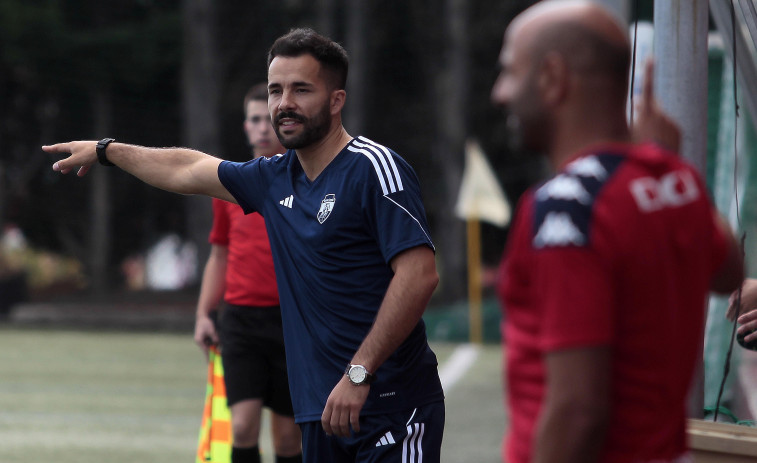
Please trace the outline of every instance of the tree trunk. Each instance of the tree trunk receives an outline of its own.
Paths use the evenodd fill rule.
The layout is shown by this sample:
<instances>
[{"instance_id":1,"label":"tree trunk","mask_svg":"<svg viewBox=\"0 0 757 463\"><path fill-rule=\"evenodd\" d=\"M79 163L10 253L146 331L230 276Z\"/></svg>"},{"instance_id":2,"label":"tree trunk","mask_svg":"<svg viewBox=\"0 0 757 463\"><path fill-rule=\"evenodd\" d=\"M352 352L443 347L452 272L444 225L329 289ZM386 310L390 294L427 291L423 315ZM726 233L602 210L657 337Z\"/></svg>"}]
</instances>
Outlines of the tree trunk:
<instances>
[{"instance_id":1,"label":"tree trunk","mask_svg":"<svg viewBox=\"0 0 757 463\"><path fill-rule=\"evenodd\" d=\"M6 204L7 186L5 181L6 177L4 162L0 159L0 237L5 229L6 214L5 216Z\"/></svg>"},{"instance_id":2,"label":"tree trunk","mask_svg":"<svg viewBox=\"0 0 757 463\"><path fill-rule=\"evenodd\" d=\"M216 24L216 3L212 0L184 0L184 45L183 96L185 115L184 138L187 146L215 155L221 155L221 147L219 122L220 86L219 59L215 44ZM212 212L211 201L208 197L188 196L185 203L187 237L197 246L199 266L203 265L209 254L207 235L212 224Z\"/></svg>"},{"instance_id":3,"label":"tree trunk","mask_svg":"<svg viewBox=\"0 0 757 463\"><path fill-rule=\"evenodd\" d=\"M316 22L317 32L321 34L332 38L335 30L334 24L335 12L335 4L336 0L317 0L317 15ZM350 5L354 2L362 2L362 0L351 0Z\"/></svg>"},{"instance_id":4,"label":"tree trunk","mask_svg":"<svg viewBox=\"0 0 757 463\"><path fill-rule=\"evenodd\" d=\"M345 126L348 132L355 136L362 134L365 128L365 88L372 88L366 68L367 53L366 36L366 20L367 0L352 0L347 3L346 43L350 56L350 77L348 81L348 88L345 115Z\"/></svg>"},{"instance_id":5,"label":"tree trunk","mask_svg":"<svg viewBox=\"0 0 757 463\"><path fill-rule=\"evenodd\" d=\"M464 145L467 132L466 104L468 83L467 62L467 33L468 11L466 0L446 0L444 22L446 37L444 64L440 72L438 84L440 98L439 109L435 114L438 133L434 154L438 169L441 186L436 228L439 232L435 238L439 257L441 278L440 295L442 299L450 301L464 299L466 291L465 223L454 215L454 204L456 204L462 177L464 156Z\"/></svg>"},{"instance_id":6,"label":"tree trunk","mask_svg":"<svg viewBox=\"0 0 757 463\"><path fill-rule=\"evenodd\" d=\"M100 295L106 294L109 289L111 238L111 198L109 184L110 171L106 166L94 165L91 172L92 182L90 189L90 216L91 224L88 239L88 258L89 274L93 293ZM93 107L94 123L94 133L100 136L110 133L112 125L111 119L112 109L112 102L109 88L100 86L92 90L91 101Z\"/></svg>"}]
</instances>

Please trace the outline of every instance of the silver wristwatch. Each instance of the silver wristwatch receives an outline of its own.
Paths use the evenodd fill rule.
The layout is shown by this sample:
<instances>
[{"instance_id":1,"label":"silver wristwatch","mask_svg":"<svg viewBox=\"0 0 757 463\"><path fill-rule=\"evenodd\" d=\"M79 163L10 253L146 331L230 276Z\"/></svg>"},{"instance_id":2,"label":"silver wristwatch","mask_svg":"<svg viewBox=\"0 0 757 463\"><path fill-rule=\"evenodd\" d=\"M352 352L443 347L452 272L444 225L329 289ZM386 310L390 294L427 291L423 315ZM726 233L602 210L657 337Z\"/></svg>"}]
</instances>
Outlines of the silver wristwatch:
<instances>
[{"instance_id":1,"label":"silver wristwatch","mask_svg":"<svg viewBox=\"0 0 757 463\"><path fill-rule=\"evenodd\" d=\"M370 384L376 380L376 375L370 374L364 366L356 364L351 364L346 369L345 373L352 384L357 386L362 385L366 385Z\"/></svg>"}]
</instances>

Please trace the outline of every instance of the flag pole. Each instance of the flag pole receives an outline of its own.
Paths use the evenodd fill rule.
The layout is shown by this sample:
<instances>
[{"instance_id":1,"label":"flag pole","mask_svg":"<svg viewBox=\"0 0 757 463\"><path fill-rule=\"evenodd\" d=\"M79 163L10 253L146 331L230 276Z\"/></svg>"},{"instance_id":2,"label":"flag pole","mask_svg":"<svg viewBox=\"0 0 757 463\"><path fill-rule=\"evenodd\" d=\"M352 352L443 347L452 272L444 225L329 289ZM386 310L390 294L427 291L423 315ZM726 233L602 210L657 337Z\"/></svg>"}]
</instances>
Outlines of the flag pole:
<instances>
[{"instance_id":1,"label":"flag pole","mask_svg":"<svg viewBox=\"0 0 757 463\"><path fill-rule=\"evenodd\" d=\"M483 343L482 291L481 262L481 237L480 222L483 220L500 227L506 226L510 219L510 207L493 171L489 165L483 152L475 140L471 139L466 143L465 152L466 162L455 212L458 217L466 221L467 234L469 342L476 344Z\"/></svg>"},{"instance_id":2,"label":"flag pole","mask_svg":"<svg viewBox=\"0 0 757 463\"><path fill-rule=\"evenodd\" d=\"M483 343L482 328L481 262L480 221L475 218L469 218L467 222L468 280L469 316L469 339L471 343L479 344Z\"/></svg>"}]
</instances>

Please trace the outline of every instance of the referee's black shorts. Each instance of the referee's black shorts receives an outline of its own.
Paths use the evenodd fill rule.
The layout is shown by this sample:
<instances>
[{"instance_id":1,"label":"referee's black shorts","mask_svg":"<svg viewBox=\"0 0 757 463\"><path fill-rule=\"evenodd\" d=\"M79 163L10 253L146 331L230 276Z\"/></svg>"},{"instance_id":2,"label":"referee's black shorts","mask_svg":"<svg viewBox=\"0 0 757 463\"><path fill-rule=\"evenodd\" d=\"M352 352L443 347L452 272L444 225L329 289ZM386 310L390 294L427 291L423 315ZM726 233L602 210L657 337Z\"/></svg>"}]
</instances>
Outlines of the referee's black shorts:
<instances>
[{"instance_id":1,"label":"referee's black shorts","mask_svg":"<svg viewBox=\"0 0 757 463\"><path fill-rule=\"evenodd\" d=\"M218 327L228 406L247 399L262 399L264 405L280 415L293 416L286 366L280 307L253 307L225 304L219 318Z\"/></svg>"}]
</instances>

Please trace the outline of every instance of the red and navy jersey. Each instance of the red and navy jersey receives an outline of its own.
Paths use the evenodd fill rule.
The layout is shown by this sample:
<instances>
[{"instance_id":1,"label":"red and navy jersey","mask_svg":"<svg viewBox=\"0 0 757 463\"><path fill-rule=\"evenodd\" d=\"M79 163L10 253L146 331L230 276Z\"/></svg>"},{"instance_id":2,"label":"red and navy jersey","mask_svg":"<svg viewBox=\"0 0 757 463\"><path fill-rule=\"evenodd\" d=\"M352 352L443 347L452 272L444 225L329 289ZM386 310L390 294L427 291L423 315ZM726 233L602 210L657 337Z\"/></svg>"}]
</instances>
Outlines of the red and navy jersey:
<instances>
[{"instance_id":1,"label":"red and navy jersey","mask_svg":"<svg viewBox=\"0 0 757 463\"><path fill-rule=\"evenodd\" d=\"M416 246L432 246L416 175L410 166L392 150L359 136L352 140L313 181L307 178L293 149L269 159L261 158L243 164L224 162L218 167L219 178L247 213L256 211L264 216L273 253L281 306L291 393L296 422L319 421L329 394L343 375L346 367L371 328L393 275L390 262L398 253ZM443 396L437 370L437 359L428 346L424 322L420 321L406 340L376 371L377 378L361 413L390 413L441 400Z\"/></svg>"},{"instance_id":2,"label":"red and navy jersey","mask_svg":"<svg viewBox=\"0 0 757 463\"><path fill-rule=\"evenodd\" d=\"M530 462L534 433L545 392L544 354L566 349L609 345L612 353L612 416L600 462L630 462L672 459L686 450L685 425L685 402L703 338L704 306L712 277L725 259L726 241L716 223L715 214L702 181L695 169L674 155L652 146L611 145L584 153L570 160L555 177L522 197L501 268L499 292L503 305L508 404L511 412L510 430L505 449L505 459L511 463Z\"/></svg>"},{"instance_id":3,"label":"red and navy jersey","mask_svg":"<svg viewBox=\"0 0 757 463\"><path fill-rule=\"evenodd\" d=\"M213 198L214 221L209 237L210 243L227 247L228 253L225 280L225 289L224 300L228 303L241 306L266 307L279 305L279 301L272 255L264 221L260 214L252 214L246 215L238 205Z\"/></svg>"}]
</instances>

